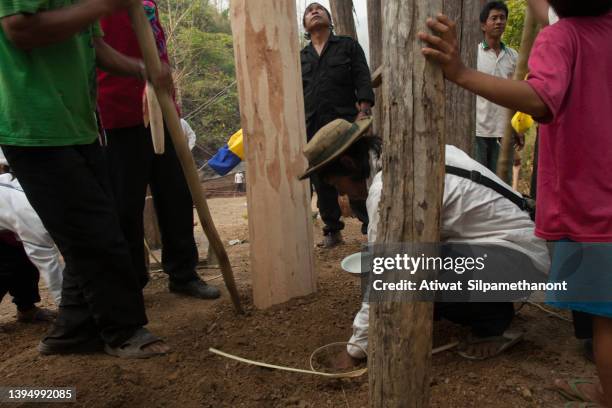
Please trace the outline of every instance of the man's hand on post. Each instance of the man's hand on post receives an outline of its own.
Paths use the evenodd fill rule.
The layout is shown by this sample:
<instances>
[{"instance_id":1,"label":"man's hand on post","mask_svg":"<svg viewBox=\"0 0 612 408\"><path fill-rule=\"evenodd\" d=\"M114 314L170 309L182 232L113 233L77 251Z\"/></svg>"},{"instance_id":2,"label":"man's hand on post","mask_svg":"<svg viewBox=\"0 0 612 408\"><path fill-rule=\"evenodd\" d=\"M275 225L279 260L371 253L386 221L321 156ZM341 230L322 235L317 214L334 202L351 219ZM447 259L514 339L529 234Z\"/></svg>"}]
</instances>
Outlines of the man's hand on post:
<instances>
[{"instance_id":1,"label":"man's hand on post","mask_svg":"<svg viewBox=\"0 0 612 408\"><path fill-rule=\"evenodd\" d=\"M421 32L418 33L418 38L427 43L428 47L423 48L422 51L425 57L439 64L443 71L446 78L453 82L457 82L466 69L461 59L456 31L456 24L445 15L439 14L435 19L431 18L427 18L427 25L435 34L429 34Z\"/></svg>"}]
</instances>

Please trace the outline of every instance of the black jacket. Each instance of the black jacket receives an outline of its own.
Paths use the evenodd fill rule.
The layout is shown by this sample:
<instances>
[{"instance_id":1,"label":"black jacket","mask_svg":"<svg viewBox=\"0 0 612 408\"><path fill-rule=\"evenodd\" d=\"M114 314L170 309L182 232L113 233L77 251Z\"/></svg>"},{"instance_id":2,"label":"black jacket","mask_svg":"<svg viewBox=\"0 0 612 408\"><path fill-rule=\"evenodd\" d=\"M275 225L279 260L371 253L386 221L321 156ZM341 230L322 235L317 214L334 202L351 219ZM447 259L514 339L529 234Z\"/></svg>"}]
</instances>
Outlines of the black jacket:
<instances>
[{"instance_id":1,"label":"black jacket","mask_svg":"<svg viewBox=\"0 0 612 408\"><path fill-rule=\"evenodd\" d=\"M320 57L310 42L301 52L301 63L308 141L323 126L335 119L342 118L353 122L358 112L356 106L356 102L367 101L374 105L374 95L371 85L371 76L364 52L359 43L350 37L331 35Z\"/></svg>"}]
</instances>

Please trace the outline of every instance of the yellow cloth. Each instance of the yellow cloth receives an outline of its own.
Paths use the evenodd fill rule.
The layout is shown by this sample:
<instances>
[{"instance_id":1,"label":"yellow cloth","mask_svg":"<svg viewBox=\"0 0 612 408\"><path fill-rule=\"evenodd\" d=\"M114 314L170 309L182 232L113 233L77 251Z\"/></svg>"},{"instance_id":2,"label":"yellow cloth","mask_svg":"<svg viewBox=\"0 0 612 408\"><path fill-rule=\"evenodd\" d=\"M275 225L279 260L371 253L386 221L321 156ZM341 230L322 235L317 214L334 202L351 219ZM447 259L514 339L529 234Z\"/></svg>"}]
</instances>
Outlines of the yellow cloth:
<instances>
[{"instance_id":1,"label":"yellow cloth","mask_svg":"<svg viewBox=\"0 0 612 408\"><path fill-rule=\"evenodd\" d=\"M242 160L244 159L243 130L241 129L234 133L230 138L227 143L229 150L237 156Z\"/></svg>"}]
</instances>

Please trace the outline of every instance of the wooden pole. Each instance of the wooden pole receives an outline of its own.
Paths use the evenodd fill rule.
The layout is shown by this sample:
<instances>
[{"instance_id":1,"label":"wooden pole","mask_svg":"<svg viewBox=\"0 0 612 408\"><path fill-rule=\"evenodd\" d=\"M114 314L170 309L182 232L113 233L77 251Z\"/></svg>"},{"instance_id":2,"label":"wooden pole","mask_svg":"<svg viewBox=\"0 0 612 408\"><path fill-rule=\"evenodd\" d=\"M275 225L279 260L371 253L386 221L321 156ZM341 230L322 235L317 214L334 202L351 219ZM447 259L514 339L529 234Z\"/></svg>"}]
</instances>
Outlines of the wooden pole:
<instances>
[{"instance_id":1,"label":"wooden pole","mask_svg":"<svg viewBox=\"0 0 612 408\"><path fill-rule=\"evenodd\" d=\"M378 243L427 243L438 242L440 237L440 213L443 194L444 172L444 144L445 120L444 81L440 68L426 61L421 53L422 43L416 37L417 31L428 31L425 22L427 17L434 16L442 10L442 0L384 0L383 51L384 58L383 89L384 116L383 145L383 187L380 211ZM429 400L433 305L429 302L415 302L413 292L396 292L391 301L371 303L369 339L369 386L371 407L427 407ZM426 277L421 270L415 276L421 279Z\"/></svg>"},{"instance_id":2,"label":"wooden pole","mask_svg":"<svg viewBox=\"0 0 612 408\"><path fill-rule=\"evenodd\" d=\"M381 77L375 75L382 66L383 59L382 52L382 27L383 23L382 14L382 0L367 0L368 25L369 45L369 65L372 73L373 79ZM373 84L376 104L373 108L373 119L372 130L374 134L381 135L381 124L383 112L382 95L382 89L378 87L377 81L373 80Z\"/></svg>"},{"instance_id":3,"label":"wooden pole","mask_svg":"<svg viewBox=\"0 0 612 408\"><path fill-rule=\"evenodd\" d=\"M249 220L251 270L255 306L264 308L317 291L313 254L313 235L311 217L309 183L298 181L297 177L307 166L302 150L306 140L305 118L301 76L295 2L283 0L231 0L230 7L242 127L244 132L248 174L247 196Z\"/></svg>"},{"instance_id":4,"label":"wooden pole","mask_svg":"<svg viewBox=\"0 0 612 408\"><path fill-rule=\"evenodd\" d=\"M527 7L525 11L525 20L517 64L514 75L514 80L523 80L528 72L528 59L536 37L539 31L539 27L530 7ZM515 112L508 110L508 117L506 129L502 141L497 167L497 175L508 184L511 184L511 170L514 160L514 142L513 138L514 132L511 123L511 119Z\"/></svg>"},{"instance_id":5,"label":"wooden pole","mask_svg":"<svg viewBox=\"0 0 612 408\"><path fill-rule=\"evenodd\" d=\"M335 29L335 33L339 35L349 36L356 40L357 40L357 34L354 21L353 10L354 9L352 0L330 0L330 5L333 22Z\"/></svg>"},{"instance_id":6,"label":"wooden pole","mask_svg":"<svg viewBox=\"0 0 612 408\"><path fill-rule=\"evenodd\" d=\"M476 95L454 84L446 82L446 143L457 147L472 156L476 127ZM478 18L481 7L481 0L444 0L443 9L445 14L457 23L457 31L460 42L460 50L463 61L466 66L476 69L477 65L477 46L483 36Z\"/></svg>"},{"instance_id":7,"label":"wooden pole","mask_svg":"<svg viewBox=\"0 0 612 408\"><path fill-rule=\"evenodd\" d=\"M239 295L235 283L233 274L226 251L213 222L197 172L197 169L183 132L174 102L167 90L155 88L156 94L169 132L194 202L202 227L218 258L225 283L237 313L242 313ZM148 74L153 77L159 76L161 69L161 63L152 30L141 3L136 1L128 10L134 31L138 40Z\"/></svg>"}]
</instances>

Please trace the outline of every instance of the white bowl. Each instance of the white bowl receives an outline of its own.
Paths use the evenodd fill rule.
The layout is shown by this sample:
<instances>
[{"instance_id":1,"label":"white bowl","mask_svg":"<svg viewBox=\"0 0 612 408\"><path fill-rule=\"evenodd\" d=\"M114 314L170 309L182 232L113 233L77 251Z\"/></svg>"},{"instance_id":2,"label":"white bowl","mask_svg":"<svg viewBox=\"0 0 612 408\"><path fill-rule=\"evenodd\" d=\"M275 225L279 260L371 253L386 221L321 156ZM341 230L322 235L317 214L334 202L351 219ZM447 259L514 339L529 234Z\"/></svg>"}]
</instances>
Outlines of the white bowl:
<instances>
[{"instance_id":1,"label":"white bowl","mask_svg":"<svg viewBox=\"0 0 612 408\"><path fill-rule=\"evenodd\" d=\"M341 262L341 266L343 270L351 274L360 275L361 273L365 273L369 272L369 268L362 271L362 252L358 252L350 255L344 258Z\"/></svg>"}]
</instances>

